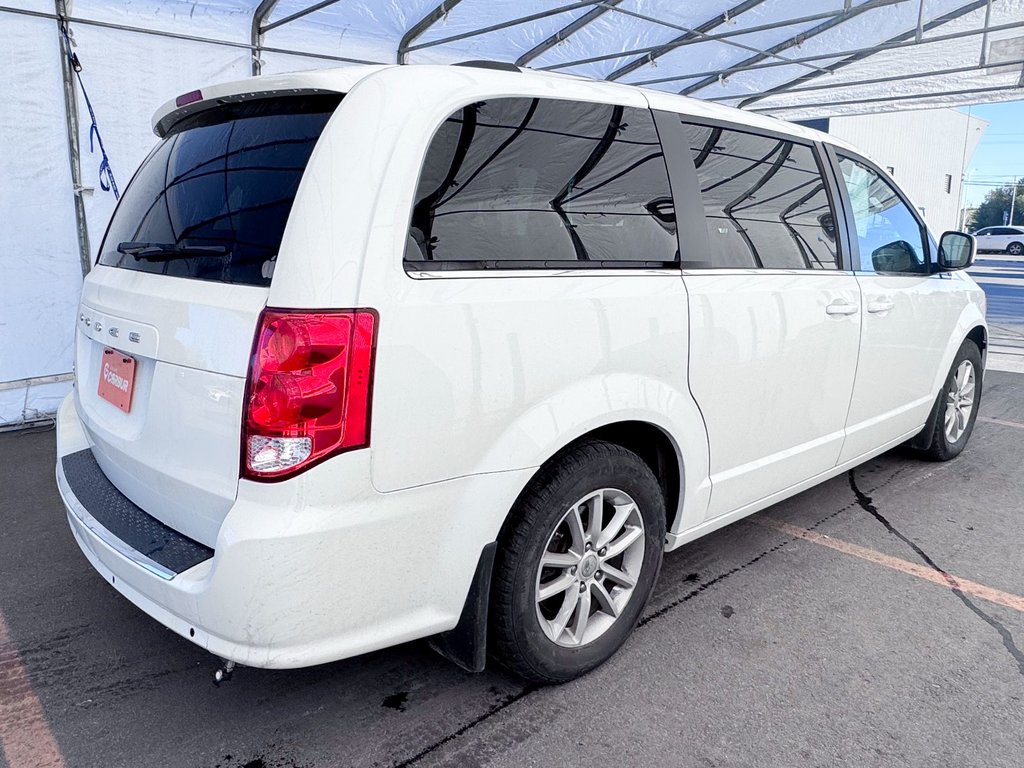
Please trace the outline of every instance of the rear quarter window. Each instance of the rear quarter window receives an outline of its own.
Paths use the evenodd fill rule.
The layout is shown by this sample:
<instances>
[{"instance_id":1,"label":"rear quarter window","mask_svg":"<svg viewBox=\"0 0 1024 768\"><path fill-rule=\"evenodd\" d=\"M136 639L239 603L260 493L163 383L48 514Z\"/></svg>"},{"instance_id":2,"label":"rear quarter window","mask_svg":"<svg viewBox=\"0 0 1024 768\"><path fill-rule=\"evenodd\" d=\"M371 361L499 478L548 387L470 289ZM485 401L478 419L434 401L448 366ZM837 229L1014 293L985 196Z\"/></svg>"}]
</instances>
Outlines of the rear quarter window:
<instances>
[{"instance_id":1,"label":"rear quarter window","mask_svg":"<svg viewBox=\"0 0 1024 768\"><path fill-rule=\"evenodd\" d=\"M708 268L836 269L838 265L835 219L824 180L811 147L782 138L755 134L728 128L690 123L684 119L683 126L700 185L705 212L710 250L706 258L691 262L684 258L684 267Z\"/></svg>"},{"instance_id":2,"label":"rear quarter window","mask_svg":"<svg viewBox=\"0 0 1024 768\"><path fill-rule=\"evenodd\" d=\"M453 114L433 137L420 175L405 254L407 269L505 269L512 268L664 265L678 261L675 215L664 158L651 113L646 109L550 99L500 98L472 104Z\"/></svg>"},{"instance_id":3,"label":"rear quarter window","mask_svg":"<svg viewBox=\"0 0 1024 768\"><path fill-rule=\"evenodd\" d=\"M264 286L270 283L288 216L300 181L314 147L330 117L341 100L341 95L309 95L245 101L200 112L179 122L145 160L123 196L109 227L97 262L103 265L186 278Z\"/></svg>"}]
</instances>

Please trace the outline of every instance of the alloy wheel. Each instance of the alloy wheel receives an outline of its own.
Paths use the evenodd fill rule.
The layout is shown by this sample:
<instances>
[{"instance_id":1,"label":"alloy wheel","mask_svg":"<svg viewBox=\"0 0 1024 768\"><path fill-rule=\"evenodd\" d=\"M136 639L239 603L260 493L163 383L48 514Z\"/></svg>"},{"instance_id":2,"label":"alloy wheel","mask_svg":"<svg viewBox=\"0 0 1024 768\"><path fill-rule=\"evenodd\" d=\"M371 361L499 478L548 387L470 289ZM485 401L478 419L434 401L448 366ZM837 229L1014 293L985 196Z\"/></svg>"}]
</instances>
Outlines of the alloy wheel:
<instances>
[{"instance_id":1,"label":"alloy wheel","mask_svg":"<svg viewBox=\"0 0 1024 768\"><path fill-rule=\"evenodd\" d=\"M645 541L643 520L636 502L624 491L604 487L581 498L566 511L550 535L537 570L535 592L536 614L542 629L549 639L562 647L578 647L591 642L606 632L616 621L633 594L643 565Z\"/></svg>"},{"instance_id":2,"label":"alloy wheel","mask_svg":"<svg viewBox=\"0 0 1024 768\"><path fill-rule=\"evenodd\" d=\"M975 384L975 371L973 363L969 360L963 360L958 367L952 381L946 397L946 407L944 425L946 438L950 444L956 443L963 435L969 422L974 406Z\"/></svg>"}]
</instances>

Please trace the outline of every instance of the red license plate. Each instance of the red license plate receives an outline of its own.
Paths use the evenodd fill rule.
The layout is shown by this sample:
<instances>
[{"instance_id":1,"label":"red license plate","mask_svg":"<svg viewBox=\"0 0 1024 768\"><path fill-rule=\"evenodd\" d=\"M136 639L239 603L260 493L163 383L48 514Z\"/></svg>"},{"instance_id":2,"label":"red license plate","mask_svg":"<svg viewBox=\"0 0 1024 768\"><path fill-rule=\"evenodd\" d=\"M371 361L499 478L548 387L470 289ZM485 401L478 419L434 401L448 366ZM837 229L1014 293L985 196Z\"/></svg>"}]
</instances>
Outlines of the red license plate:
<instances>
[{"instance_id":1,"label":"red license plate","mask_svg":"<svg viewBox=\"0 0 1024 768\"><path fill-rule=\"evenodd\" d=\"M98 395L126 413L130 411L136 363L135 359L116 350L106 348L103 353L101 364L98 388Z\"/></svg>"}]
</instances>

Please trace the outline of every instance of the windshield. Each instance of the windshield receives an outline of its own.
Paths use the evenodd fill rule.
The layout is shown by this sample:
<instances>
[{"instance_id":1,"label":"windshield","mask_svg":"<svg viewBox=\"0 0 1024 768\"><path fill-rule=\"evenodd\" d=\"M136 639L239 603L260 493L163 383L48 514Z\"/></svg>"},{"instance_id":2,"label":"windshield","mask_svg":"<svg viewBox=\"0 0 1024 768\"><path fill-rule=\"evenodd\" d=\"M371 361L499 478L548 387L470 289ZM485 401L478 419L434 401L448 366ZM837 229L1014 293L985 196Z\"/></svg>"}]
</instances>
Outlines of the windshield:
<instances>
[{"instance_id":1,"label":"windshield","mask_svg":"<svg viewBox=\"0 0 1024 768\"><path fill-rule=\"evenodd\" d=\"M341 99L341 95L305 95L246 101L220 106L189 117L178 123L143 163L117 206L102 247L98 264L179 277L264 286L269 285L285 227L301 176L322 130Z\"/></svg>"}]
</instances>

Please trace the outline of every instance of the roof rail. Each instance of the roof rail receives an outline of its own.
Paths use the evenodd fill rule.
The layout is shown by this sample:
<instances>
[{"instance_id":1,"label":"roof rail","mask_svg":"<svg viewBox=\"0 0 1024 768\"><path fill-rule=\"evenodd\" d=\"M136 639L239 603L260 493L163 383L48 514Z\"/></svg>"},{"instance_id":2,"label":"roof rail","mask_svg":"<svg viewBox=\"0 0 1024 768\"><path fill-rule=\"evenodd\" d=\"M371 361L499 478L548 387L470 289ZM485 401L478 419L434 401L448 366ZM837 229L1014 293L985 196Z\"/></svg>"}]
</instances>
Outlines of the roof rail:
<instances>
[{"instance_id":1,"label":"roof rail","mask_svg":"<svg viewBox=\"0 0 1024 768\"><path fill-rule=\"evenodd\" d=\"M519 67L514 64L507 62L488 60L468 60L453 64L452 66L470 67L506 71L519 72L523 71Z\"/></svg>"}]
</instances>

